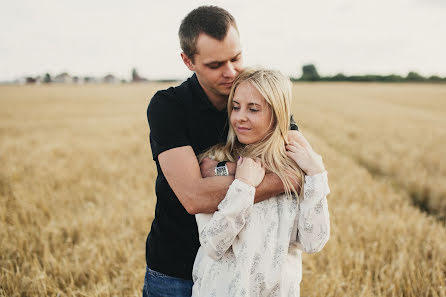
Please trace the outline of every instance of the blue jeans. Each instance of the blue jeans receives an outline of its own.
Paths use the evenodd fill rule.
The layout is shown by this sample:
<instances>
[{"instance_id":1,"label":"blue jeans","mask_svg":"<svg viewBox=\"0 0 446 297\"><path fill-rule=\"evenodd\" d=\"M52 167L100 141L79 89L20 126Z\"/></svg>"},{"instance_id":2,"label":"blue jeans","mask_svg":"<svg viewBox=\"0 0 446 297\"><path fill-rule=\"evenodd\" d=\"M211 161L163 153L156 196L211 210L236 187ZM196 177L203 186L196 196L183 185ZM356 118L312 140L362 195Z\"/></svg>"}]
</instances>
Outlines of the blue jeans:
<instances>
[{"instance_id":1,"label":"blue jeans","mask_svg":"<svg viewBox=\"0 0 446 297\"><path fill-rule=\"evenodd\" d=\"M145 297L191 297L192 293L192 289L193 283L191 280L187 280L179 278L172 277L153 270L147 267L144 282L143 292L142 296Z\"/></svg>"}]
</instances>

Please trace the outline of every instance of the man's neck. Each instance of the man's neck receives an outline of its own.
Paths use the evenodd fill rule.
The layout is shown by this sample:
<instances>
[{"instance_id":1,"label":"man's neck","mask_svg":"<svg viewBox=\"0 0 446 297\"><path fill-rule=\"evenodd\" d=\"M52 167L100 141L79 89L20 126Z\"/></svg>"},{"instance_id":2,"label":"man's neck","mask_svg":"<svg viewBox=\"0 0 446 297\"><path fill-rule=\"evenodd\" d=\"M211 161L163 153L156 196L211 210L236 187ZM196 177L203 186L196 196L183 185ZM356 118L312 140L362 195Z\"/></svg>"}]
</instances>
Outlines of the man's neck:
<instances>
[{"instance_id":1,"label":"man's neck","mask_svg":"<svg viewBox=\"0 0 446 297\"><path fill-rule=\"evenodd\" d=\"M219 94L216 93L211 91L204 87L200 84L204 92L212 104L217 110L221 111L226 108L228 100L228 96Z\"/></svg>"},{"instance_id":2,"label":"man's neck","mask_svg":"<svg viewBox=\"0 0 446 297\"><path fill-rule=\"evenodd\" d=\"M209 94L205 91L206 94L210 102L214 105L217 110L221 111L226 108L228 100L228 96L216 95Z\"/></svg>"}]
</instances>

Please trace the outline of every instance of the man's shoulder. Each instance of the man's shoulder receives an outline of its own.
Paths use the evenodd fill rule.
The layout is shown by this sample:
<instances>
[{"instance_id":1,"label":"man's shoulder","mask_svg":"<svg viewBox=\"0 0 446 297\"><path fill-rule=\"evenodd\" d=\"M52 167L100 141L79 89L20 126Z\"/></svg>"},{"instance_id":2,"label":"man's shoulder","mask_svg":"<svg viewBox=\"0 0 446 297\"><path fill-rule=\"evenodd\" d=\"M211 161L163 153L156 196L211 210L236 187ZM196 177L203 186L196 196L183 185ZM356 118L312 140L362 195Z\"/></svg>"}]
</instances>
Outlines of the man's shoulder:
<instances>
[{"instance_id":1,"label":"man's shoulder","mask_svg":"<svg viewBox=\"0 0 446 297\"><path fill-rule=\"evenodd\" d=\"M175 106L182 107L189 102L192 96L191 85L191 81L190 83L191 77L185 81L180 84L180 85L157 91L153 96L149 103L148 110L154 108L156 109L165 107L169 107L174 108Z\"/></svg>"}]
</instances>

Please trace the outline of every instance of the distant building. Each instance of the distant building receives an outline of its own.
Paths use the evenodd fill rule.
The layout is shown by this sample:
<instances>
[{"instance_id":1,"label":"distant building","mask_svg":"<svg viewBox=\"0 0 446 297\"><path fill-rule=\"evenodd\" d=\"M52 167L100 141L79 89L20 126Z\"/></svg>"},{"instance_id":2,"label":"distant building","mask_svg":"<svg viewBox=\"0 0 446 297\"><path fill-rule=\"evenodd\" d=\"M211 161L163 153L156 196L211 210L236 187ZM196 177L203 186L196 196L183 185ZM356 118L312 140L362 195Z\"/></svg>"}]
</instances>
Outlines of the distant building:
<instances>
[{"instance_id":1,"label":"distant building","mask_svg":"<svg viewBox=\"0 0 446 297\"><path fill-rule=\"evenodd\" d=\"M105 83L116 84L120 82L120 80L113 75L111 74L109 74L105 76L102 81Z\"/></svg>"},{"instance_id":2,"label":"distant building","mask_svg":"<svg viewBox=\"0 0 446 297\"><path fill-rule=\"evenodd\" d=\"M44 80L44 77L40 75L35 77L34 77L36 85L37 84L42 84Z\"/></svg>"},{"instance_id":3,"label":"distant building","mask_svg":"<svg viewBox=\"0 0 446 297\"><path fill-rule=\"evenodd\" d=\"M52 82L57 83L71 83L73 82L73 78L67 73L65 72L58 75L53 78Z\"/></svg>"},{"instance_id":4,"label":"distant building","mask_svg":"<svg viewBox=\"0 0 446 297\"><path fill-rule=\"evenodd\" d=\"M99 82L97 78L90 76L85 76L83 79L83 83L88 84L94 83L98 83Z\"/></svg>"},{"instance_id":5,"label":"distant building","mask_svg":"<svg viewBox=\"0 0 446 297\"><path fill-rule=\"evenodd\" d=\"M36 83L36 79L33 77L26 77L25 80L26 84L32 84Z\"/></svg>"},{"instance_id":6,"label":"distant building","mask_svg":"<svg viewBox=\"0 0 446 297\"><path fill-rule=\"evenodd\" d=\"M133 67L132 72L132 82L146 82L149 81L145 78L139 75L135 67L134 69Z\"/></svg>"}]
</instances>

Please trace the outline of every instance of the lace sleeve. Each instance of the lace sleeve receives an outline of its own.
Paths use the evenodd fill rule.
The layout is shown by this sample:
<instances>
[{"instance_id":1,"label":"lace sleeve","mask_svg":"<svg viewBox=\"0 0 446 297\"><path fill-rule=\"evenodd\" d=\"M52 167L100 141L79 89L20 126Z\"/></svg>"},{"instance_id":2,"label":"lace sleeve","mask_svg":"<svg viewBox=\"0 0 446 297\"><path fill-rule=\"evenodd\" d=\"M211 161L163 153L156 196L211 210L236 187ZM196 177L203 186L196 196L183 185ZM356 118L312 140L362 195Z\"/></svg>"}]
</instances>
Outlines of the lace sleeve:
<instances>
[{"instance_id":1,"label":"lace sleeve","mask_svg":"<svg viewBox=\"0 0 446 297\"><path fill-rule=\"evenodd\" d=\"M331 192L328 186L327 171L313 176L305 176L303 201L302 199L299 203L299 210L297 218L297 241L300 245L301 249L306 252L311 253L319 252L324 247L328 240L330 235L330 225L328 207L326 196Z\"/></svg>"},{"instance_id":2,"label":"lace sleeve","mask_svg":"<svg viewBox=\"0 0 446 297\"><path fill-rule=\"evenodd\" d=\"M201 245L211 258L220 259L223 255L232 244L235 238L245 225L246 218L252 210L252 207L254 202L255 188L239 180L235 179L229 188L225 197L220 203L216 212L212 214L196 214L196 218L199 231L199 237Z\"/></svg>"}]
</instances>

